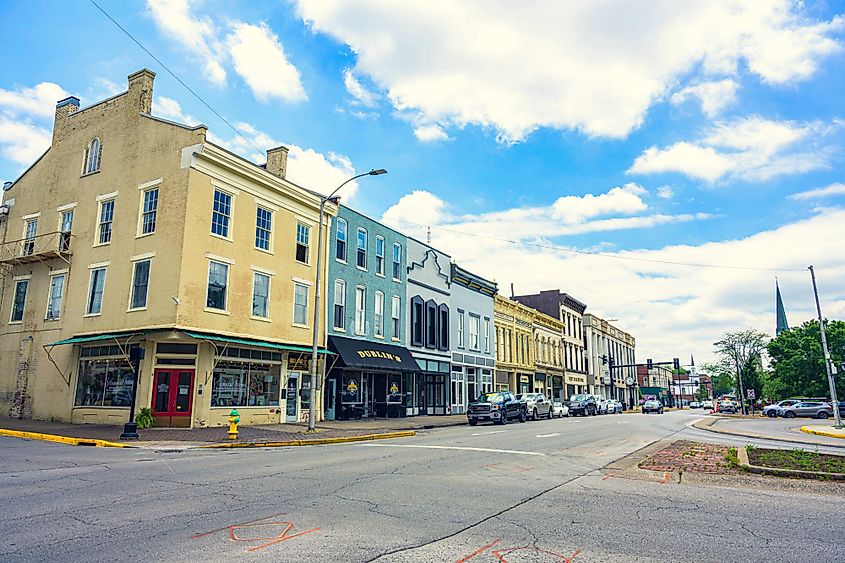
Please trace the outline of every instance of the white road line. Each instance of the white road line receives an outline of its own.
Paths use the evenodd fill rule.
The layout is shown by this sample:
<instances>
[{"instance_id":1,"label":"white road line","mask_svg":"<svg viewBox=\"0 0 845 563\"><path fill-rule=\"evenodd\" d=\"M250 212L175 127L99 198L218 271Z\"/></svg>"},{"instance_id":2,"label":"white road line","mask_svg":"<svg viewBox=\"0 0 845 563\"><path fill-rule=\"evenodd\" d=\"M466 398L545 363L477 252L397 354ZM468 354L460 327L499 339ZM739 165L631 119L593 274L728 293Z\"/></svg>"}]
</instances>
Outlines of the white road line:
<instances>
[{"instance_id":1,"label":"white road line","mask_svg":"<svg viewBox=\"0 0 845 563\"><path fill-rule=\"evenodd\" d=\"M559 433L553 433L549 434L540 434L536 435L536 438L545 438L558 436L561 434Z\"/></svg>"},{"instance_id":2,"label":"white road line","mask_svg":"<svg viewBox=\"0 0 845 563\"><path fill-rule=\"evenodd\" d=\"M504 453L535 456L544 456L547 454L536 452L514 450L494 449L471 447L448 446L428 445L396 444L381 444L360 444L356 447L384 447L407 448L432 449L470 451L474 451L494 453Z\"/></svg>"},{"instance_id":3,"label":"white road line","mask_svg":"<svg viewBox=\"0 0 845 563\"><path fill-rule=\"evenodd\" d=\"M630 422L628 421L618 421L615 423L620 424L627 424Z\"/></svg>"},{"instance_id":4,"label":"white road line","mask_svg":"<svg viewBox=\"0 0 845 563\"><path fill-rule=\"evenodd\" d=\"M498 430L496 431L491 431L487 432L475 433L471 434L471 436L478 436L494 434L503 433L508 432L504 430Z\"/></svg>"}]
</instances>

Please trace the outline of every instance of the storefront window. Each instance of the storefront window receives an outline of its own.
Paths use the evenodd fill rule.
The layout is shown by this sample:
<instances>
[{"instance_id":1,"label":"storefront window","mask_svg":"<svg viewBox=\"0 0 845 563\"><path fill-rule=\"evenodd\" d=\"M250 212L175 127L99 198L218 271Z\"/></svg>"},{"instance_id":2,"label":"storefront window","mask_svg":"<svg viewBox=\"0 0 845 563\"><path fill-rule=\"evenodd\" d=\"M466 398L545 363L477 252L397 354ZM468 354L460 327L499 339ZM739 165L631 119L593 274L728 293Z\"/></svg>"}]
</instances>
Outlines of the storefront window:
<instances>
[{"instance_id":1,"label":"storefront window","mask_svg":"<svg viewBox=\"0 0 845 563\"><path fill-rule=\"evenodd\" d=\"M211 407L259 406L279 406L281 365L264 364L249 362L241 362L219 361L213 373Z\"/></svg>"},{"instance_id":2,"label":"storefront window","mask_svg":"<svg viewBox=\"0 0 845 563\"><path fill-rule=\"evenodd\" d=\"M75 401L75 406L120 407L129 407L131 399L133 371L129 363L124 359L100 359L96 360L80 360Z\"/></svg>"}]
</instances>

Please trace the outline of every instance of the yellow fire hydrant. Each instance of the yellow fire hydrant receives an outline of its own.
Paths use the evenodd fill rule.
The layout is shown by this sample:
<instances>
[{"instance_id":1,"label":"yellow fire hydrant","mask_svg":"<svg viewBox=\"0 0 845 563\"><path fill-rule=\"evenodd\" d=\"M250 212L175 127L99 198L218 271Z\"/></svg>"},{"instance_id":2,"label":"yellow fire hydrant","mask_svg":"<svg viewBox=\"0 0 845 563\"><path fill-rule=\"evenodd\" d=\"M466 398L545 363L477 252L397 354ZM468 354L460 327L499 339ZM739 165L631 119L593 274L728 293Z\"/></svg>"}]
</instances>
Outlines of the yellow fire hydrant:
<instances>
[{"instance_id":1,"label":"yellow fire hydrant","mask_svg":"<svg viewBox=\"0 0 845 563\"><path fill-rule=\"evenodd\" d=\"M237 431L237 426L240 421L239 414L236 409L232 409L229 416L229 422L228 437L231 441L237 439L238 429Z\"/></svg>"}]
</instances>

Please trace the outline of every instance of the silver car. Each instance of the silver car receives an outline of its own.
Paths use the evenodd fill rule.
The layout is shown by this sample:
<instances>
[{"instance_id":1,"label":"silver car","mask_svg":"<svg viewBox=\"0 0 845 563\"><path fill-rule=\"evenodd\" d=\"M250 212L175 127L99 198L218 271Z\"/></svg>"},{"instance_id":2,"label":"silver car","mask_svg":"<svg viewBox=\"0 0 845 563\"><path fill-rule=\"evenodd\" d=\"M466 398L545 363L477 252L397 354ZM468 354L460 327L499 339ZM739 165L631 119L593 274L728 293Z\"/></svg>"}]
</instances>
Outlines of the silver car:
<instances>
[{"instance_id":1,"label":"silver car","mask_svg":"<svg viewBox=\"0 0 845 563\"><path fill-rule=\"evenodd\" d=\"M779 408L779 415L786 418L805 417L810 417L822 419L827 419L833 415L831 404L817 401L803 401L792 405Z\"/></svg>"},{"instance_id":2,"label":"silver car","mask_svg":"<svg viewBox=\"0 0 845 563\"><path fill-rule=\"evenodd\" d=\"M623 412L622 405L620 401L613 399L607 400L607 406L606 410L607 414L615 414Z\"/></svg>"},{"instance_id":3,"label":"silver car","mask_svg":"<svg viewBox=\"0 0 845 563\"><path fill-rule=\"evenodd\" d=\"M543 394L537 393L525 393L516 396L517 400L525 403L528 416L533 420L537 420L541 417L545 417L551 419L554 415L552 404Z\"/></svg>"},{"instance_id":4,"label":"silver car","mask_svg":"<svg viewBox=\"0 0 845 563\"><path fill-rule=\"evenodd\" d=\"M555 401L552 403L553 415L559 418L565 417L569 417L569 411L568 406L559 401Z\"/></svg>"},{"instance_id":5,"label":"silver car","mask_svg":"<svg viewBox=\"0 0 845 563\"><path fill-rule=\"evenodd\" d=\"M773 418L777 417L781 408L794 405L802 401L795 399L786 399L788 400L783 400L775 404L769 405L763 408L762 413L765 417L766 416Z\"/></svg>"}]
</instances>

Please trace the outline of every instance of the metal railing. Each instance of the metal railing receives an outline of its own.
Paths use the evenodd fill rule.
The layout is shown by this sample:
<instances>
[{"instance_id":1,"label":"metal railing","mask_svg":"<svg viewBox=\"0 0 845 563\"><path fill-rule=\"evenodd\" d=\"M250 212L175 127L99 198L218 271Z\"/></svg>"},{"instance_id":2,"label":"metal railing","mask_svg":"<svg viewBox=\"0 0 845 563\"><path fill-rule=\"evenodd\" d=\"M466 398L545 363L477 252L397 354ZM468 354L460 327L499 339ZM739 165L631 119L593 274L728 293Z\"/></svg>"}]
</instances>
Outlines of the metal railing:
<instances>
[{"instance_id":1,"label":"metal railing","mask_svg":"<svg viewBox=\"0 0 845 563\"><path fill-rule=\"evenodd\" d=\"M26 263L47 260L54 258L60 258L66 261L71 253L71 248L73 235L69 232L56 231L12 241L8 241L0 244L0 263Z\"/></svg>"}]
</instances>

